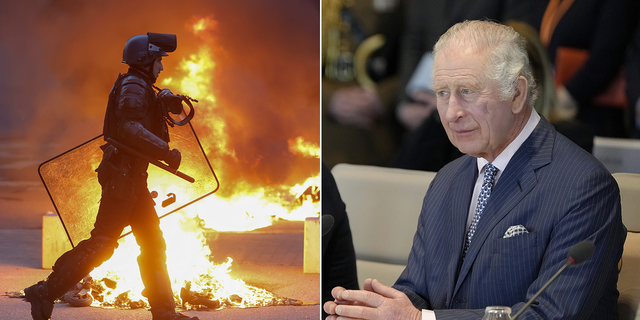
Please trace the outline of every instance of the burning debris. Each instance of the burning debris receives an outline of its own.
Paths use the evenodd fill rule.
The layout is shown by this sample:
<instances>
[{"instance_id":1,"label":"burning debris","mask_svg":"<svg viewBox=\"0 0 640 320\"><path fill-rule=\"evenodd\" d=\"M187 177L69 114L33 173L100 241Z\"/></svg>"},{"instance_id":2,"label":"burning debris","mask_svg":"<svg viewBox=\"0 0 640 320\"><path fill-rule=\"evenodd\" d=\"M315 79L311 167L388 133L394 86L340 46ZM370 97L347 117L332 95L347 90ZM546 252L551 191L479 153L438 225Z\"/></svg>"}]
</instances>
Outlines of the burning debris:
<instances>
[{"instance_id":1,"label":"burning debris","mask_svg":"<svg viewBox=\"0 0 640 320\"><path fill-rule=\"evenodd\" d=\"M214 298L214 294L211 292L195 292L190 290L191 283L187 283L181 290L180 294L180 298L182 301L182 307L186 310L215 310L223 308L238 307L246 308L247 307L272 306L285 305L302 305L303 301L292 299L279 297L272 295L271 299L265 299L255 304L244 304L244 300L239 294L233 294L223 299ZM255 293L264 295L265 293L268 295L270 294L266 291L252 286L252 290L261 291Z\"/></svg>"},{"instance_id":2,"label":"burning debris","mask_svg":"<svg viewBox=\"0 0 640 320\"><path fill-rule=\"evenodd\" d=\"M211 311L226 308L242 308L266 306L291 305L301 305L304 303L299 300L279 297L265 290L255 287L249 286L247 292L252 296L244 298L239 294L232 294L223 297L217 296L216 291L221 288L205 288L204 290L196 291L191 291L191 282L187 281L185 285L180 290L180 294L174 297L176 301L176 305L181 305L183 310ZM68 292L64 298L64 302L77 307L89 306L93 300L99 301L102 307L126 309L133 309L150 307L145 299L135 299L129 290L118 294L112 302L105 301L105 295L117 287L117 282L107 278L99 280L94 280L89 277L88 281L84 282L84 290L73 290ZM261 296L264 298L259 301L250 297ZM215 282L211 279L207 279L208 282Z\"/></svg>"},{"instance_id":3,"label":"burning debris","mask_svg":"<svg viewBox=\"0 0 640 320\"><path fill-rule=\"evenodd\" d=\"M83 307L91 305L94 298L92 292L93 282L91 277L85 277L82 281L77 284L73 289L67 292L64 296L64 300L72 306L77 307Z\"/></svg>"},{"instance_id":4,"label":"burning debris","mask_svg":"<svg viewBox=\"0 0 640 320\"><path fill-rule=\"evenodd\" d=\"M294 203L296 205L300 206L304 204L305 202L310 200L315 203L319 202L320 200L320 187L313 185L312 186L308 186L300 195L298 195Z\"/></svg>"},{"instance_id":5,"label":"burning debris","mask_svg":"<svg viewBox=\"0 0 640 320\"><path fill-rule=\"evenodd\" d=\"M227 297L221 298L216 298L214 291L210 289L198 292L191 290L191 283L187 282L180 290L180 294L176 297L176 305L180 305L183 310L210 311L219 310L225 308L243 308L273 306L298 306L306 304L300 300L281 297L272 294L265 290L255 287L250 287L250 291L254 291L254 295L267 296L268 298L261 300L255 301L255 299L245 299L238 294L232 294ZM93 301L98 301L103 308L135 309L150 307L145 299L134 299L129 290L118 294L112 302L106 302L104 294L107 292L116 288L117 283L111 279L105 278L97 281L88 276L83 282L78 284L78 288L75 288L66 293L63 298L56 300L56 303L66 303L75 307L84 307L91 306ZM6 296L10 298L24 298L24 292L6 292Z\"/></svg>"}]
</instances>

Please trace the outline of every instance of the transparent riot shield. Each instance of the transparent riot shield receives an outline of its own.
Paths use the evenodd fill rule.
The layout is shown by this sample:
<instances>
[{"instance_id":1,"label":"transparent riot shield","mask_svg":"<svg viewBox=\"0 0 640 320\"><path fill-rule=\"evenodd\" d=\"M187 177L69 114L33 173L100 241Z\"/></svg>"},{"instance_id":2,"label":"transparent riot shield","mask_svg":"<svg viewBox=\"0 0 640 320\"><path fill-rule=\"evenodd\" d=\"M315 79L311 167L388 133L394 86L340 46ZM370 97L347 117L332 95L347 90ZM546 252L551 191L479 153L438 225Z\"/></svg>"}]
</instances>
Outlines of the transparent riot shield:
<instances>
[{"instance_id":1,"label":"transparent riot shield","mask_svg":"<svg viewBox=\"0 0 640 320\"><path fill-rule=\"evenodd\" d=\"M101 162L102 152L100 146L106 143L101 135L41 164L39 168L39 173L43 183L63 224L72 246L89 237L98 212L101 190L95 170ZM217 191L219 187L219 182L209 162L191 123L186 125L170 127L171 148L178 148L182 155L180 171L195 179L193 183L152 165L148 168L148 187L152 194L157 193L155 209L161 218L185 207Z\"/></svg>"}]
</instances>

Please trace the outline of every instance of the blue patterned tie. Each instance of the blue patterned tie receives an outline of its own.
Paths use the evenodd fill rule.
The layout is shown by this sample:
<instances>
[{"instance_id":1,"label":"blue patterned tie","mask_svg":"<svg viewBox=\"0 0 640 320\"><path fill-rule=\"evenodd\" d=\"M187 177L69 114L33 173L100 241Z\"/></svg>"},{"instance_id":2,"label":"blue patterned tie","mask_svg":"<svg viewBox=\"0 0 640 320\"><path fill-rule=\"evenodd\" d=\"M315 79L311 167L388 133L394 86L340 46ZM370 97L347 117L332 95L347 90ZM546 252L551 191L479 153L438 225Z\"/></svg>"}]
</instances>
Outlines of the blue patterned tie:
<instances>
[{"instance_id":1,"label":"blue patterned tie","mask_svg":"<svg viewBox=\"0 0 640 320\"><path fill-rule=\"evenodd\" d=\"M482 213L486 205L491 193L497 171L498 171L496 167L491 163L486 163L483 184L479 195L475 212L473 220L469 228L463 252L463 260L469 247L472 239L476 231L476 228L479 221Z\"/></svg>"}]
</instances>

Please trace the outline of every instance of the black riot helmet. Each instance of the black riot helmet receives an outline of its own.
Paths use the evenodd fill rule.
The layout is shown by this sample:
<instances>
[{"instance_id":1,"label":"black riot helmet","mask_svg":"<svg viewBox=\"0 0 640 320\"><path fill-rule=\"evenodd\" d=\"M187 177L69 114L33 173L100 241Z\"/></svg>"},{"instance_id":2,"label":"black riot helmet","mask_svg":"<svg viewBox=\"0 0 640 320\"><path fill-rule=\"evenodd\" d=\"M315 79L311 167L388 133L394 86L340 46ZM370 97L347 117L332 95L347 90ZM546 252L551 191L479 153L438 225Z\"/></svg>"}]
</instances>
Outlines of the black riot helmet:
<instances>
[{"instance_id":1,"label":"black riot helmet","mask_svg":"<svg viewBox=\"0 0 640 320\"><path fill-rule=\"evenodd\" d=\"M123 63L126 63L132 66L143 66L152 63L157 57L168 56L167 52L172 52L176 50L177 46L177 38L175 34L150 33L150 32L145 35L138 35L129 39L125 45L123 52Z\"/></svg>"}]
</instances>

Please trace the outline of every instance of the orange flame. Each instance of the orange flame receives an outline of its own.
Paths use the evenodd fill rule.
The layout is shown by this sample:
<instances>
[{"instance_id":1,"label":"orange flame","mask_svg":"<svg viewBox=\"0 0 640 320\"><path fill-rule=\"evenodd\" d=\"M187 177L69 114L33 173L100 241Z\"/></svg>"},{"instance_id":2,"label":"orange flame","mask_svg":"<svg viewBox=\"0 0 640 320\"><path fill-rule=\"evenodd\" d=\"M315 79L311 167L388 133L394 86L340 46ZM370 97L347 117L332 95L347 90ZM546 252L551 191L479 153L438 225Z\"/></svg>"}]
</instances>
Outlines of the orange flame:
<instances>
[{"instance_id":1,"label":"orange flame","mask_svg":"<svg viewBox=\"0 0 640 320\"><path fill-rule=\"evenodd\" d=\"M293 153L300 154L304 156L311 157L320 158L320 150L319 146L309 142L304 141L304 137L297 137L295 140L291 139L288 141L289 145L289 150Z\"/></svg>"},{"instance_id":2,"label":"orange flame","mask_svg":"<svg viewBox=\"0 0 640 320\"><path fill-rule=\"evenodd\" d=\"M217 26L217 22L207 17L197 20L197 22L192 25L192 32L196 35L197 35L201 32L206 30L210 30L216 27Z\"/></svg>"}]
</instances>

